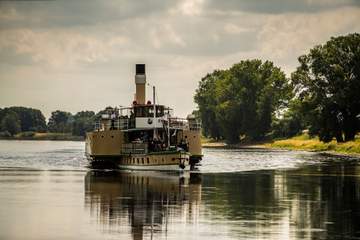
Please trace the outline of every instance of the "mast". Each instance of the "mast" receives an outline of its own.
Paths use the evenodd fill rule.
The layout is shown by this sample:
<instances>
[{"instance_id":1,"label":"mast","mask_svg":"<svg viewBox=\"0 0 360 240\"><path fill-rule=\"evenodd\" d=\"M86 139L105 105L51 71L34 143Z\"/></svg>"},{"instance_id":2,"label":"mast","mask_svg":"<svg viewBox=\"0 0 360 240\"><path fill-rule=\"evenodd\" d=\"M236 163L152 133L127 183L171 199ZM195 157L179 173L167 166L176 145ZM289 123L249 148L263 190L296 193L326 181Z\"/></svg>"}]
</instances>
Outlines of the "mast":
<instances>
[{"instance_id":1,"label":"mast","mask_svg":"<svg viewBox=\"0 0 360 240\"><path fill-rule=\"evenodd\" d=\"M168 114L168 118L167 121L168 119L167 124L167 148L170 149L170 118Z\"/></svg>"},{"instance_id":2,"label":"mast","mask_svg":"<svg viewBox=\"0 0 360 240\"><path fill-rule=\"evenodd\" d=\"M155 90L155 86L153 86L153 113L154 111L153 118L153 127L154 125L153 132L153 139L157 138L156 123L156 107L155 96L156 98Z\"/></svg>"}]
</instances>

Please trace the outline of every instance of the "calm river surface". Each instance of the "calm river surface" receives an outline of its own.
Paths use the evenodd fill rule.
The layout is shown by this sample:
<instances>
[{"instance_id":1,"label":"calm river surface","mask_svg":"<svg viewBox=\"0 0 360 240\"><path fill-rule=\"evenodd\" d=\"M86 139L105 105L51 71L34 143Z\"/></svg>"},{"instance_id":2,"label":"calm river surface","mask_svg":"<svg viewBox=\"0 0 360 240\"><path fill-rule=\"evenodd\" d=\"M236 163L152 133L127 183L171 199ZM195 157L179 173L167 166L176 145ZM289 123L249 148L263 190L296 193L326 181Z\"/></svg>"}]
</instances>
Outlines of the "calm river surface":
<instances>
[{"instance_id":1,"label":"calm river surface","mask_svg":"<svg viewBox=\"0 0 360 240\"><path fill-rule=\"evenodd\" d=\"M172 239L354 239L360 239L360 159L345 157L337 157L312 153L250 149L245 150L204 149L205 157L197 172L176 173L144 171L92 171L87 168L83 142L27 141L0 141L0 239Z\"/></svg>"}]
</instances>

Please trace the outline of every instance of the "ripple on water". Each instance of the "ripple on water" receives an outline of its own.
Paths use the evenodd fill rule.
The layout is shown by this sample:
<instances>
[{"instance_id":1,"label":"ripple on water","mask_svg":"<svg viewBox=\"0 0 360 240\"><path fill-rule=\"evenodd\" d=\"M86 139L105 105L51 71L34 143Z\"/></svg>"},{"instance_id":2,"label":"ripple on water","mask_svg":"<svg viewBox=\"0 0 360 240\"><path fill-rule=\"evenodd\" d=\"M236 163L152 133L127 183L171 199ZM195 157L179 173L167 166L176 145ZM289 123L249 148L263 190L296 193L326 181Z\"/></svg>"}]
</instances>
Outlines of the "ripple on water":
<instances>
[{"instance_id":1,"label":"ripple on water","mask_svg":"<svg viewBox=\"0 0 360 240\"><path fill-rule=\"evenodd\" d=\"M227 172L250 171L255 170L278 169L285 169L296 168L304 164L312 164L319 161L318 160L317 154L309 152L280 150L262 149L247 148L239 149L204 149L204 157L202 165L199 169L203 172Z\"/></svg>"}]
</instances>

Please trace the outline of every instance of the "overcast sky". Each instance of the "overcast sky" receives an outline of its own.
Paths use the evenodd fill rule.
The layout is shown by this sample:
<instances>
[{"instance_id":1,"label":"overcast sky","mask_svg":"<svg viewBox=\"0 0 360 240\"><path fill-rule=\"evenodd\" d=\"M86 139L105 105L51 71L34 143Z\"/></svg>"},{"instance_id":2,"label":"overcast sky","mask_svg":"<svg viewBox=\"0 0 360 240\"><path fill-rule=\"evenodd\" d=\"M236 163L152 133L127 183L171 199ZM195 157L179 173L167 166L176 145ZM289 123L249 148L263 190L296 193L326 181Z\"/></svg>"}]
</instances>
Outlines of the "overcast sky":
<instances>
[{"instance_id":1,"label":"overcast sky","mask_svg":"<svg viewBox=\"0 0 360 240\"><path fill-rule=\"evenodd\" d=\"M314 45L326 42L331 37L360 31L360 0L256 0L186 0L182 1L168 0L137 1L133 0L101 1L84 0L80 1L57 0L49 1L8 1L0 0L0 107L17 106L25 106L41 109L47 118L52 111L59 109L75 113L81 110L92 110L97 111L107 106L128 105L132 102L135 90L134 79L135 63L147 63L147 81L157 86L158 100L163 104L173 107L179 116L185 116L196 107L193 101L193 96L199 80L207 73L216 69L227 68L243 59L254 58L272 61L279 66L289 75L297 67L297 57L305 53ZM150 87L147 96L151 96Z\"/></svg>"}]
</instances>

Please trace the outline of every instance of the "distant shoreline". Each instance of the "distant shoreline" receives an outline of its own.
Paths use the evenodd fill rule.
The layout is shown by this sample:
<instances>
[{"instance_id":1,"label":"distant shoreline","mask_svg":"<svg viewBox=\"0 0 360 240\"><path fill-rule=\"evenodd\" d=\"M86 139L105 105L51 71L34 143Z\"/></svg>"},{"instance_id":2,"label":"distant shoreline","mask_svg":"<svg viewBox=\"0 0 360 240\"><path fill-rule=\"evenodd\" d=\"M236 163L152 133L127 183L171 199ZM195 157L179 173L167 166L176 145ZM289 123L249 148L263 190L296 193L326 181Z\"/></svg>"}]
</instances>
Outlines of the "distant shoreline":
<instances>
[{"instance_id":1,"label":"distant shoreline","mask_svg":"<svg viewBox=\"0 0 360 240\"><path fill-rule=\"evenodd\" d=\"M0 140L27 140L32 141L30 140L36 141L41 140L60 141L83 141L86 139L82 136L76 136L66 133L46 133L28 132L24 132L13 136L2 136L1 135Z\"/></svg>"}]
</instances>

